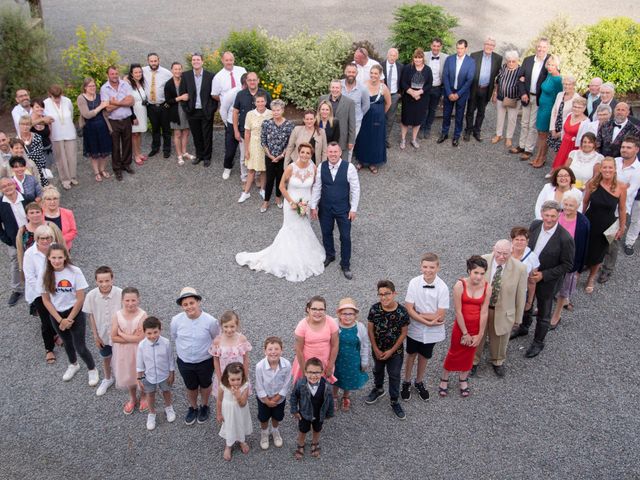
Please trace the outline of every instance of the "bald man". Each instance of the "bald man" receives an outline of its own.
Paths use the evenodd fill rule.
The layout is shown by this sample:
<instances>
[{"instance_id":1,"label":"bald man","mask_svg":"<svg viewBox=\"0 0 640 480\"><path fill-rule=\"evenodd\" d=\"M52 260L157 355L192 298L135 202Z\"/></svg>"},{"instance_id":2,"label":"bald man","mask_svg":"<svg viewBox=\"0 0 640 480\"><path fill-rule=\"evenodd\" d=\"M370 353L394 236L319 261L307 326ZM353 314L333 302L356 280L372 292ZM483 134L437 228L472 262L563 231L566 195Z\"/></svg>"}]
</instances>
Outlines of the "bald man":
<instances>
[{"instance_id":1,"label":"bald man","mask_svg":"<svg viewBox=\"0 0 640 480\"><path fill-rule=\"evenodd\" d=\"M501 378L506 374L504 364L510 334L514 325L520 325L524 311L527 285L527 269L525 265L511 256L512 245L510 240L504 239L495 243L492 254L483 255L489 266L485 274L486 280L492 284L492 294L489 305L489 311L486 331L476 350L471 375L475 375L482 356L485 339L489 338L489 359L496 375Z\"/></svg>"},{"instance_id":2,"label":"bald man","mask_svg":"<svg viewBox=\"0 0 640 480\"><path fill-rule=\"evenodd\" d=\"M386 60L381 64L385 75L384 82L389 89L392 102L390 107L386 114L386 147L390 148L389 136L393 126L396 116L397 108L401 97L400 84L400 79L404 66L398 59L399 54L397 48L390 48L387 53Z\"/></svg>"},{"instance_id":3,"label":"bald man","mask_svg":"<svg viewBox=\"0 0 640 480\"><path fill-rule=\"evenodd\" d=\"M624 102L618 102L614 109L612 118L606 123L600 126L597 135L597 144L598 152L607 157L611 157L615 158L620 157L620 149L623 140L627 135L636 136L640 136L640 131L633 121L630 117L630 108L628 104Z\"/></svg>"}]
</instances>

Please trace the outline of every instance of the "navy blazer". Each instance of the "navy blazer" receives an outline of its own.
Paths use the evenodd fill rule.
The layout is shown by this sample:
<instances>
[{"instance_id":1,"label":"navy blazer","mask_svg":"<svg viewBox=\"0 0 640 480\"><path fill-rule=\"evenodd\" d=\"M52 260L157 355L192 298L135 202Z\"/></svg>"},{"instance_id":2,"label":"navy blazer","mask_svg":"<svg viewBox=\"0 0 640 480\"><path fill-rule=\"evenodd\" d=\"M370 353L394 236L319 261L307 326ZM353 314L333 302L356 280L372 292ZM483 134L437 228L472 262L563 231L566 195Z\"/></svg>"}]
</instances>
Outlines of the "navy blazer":
<instances>
[{"instance_id":1,"label":"navy blazer","mask_svg":"<svg viewBox=\"0 0 640 480\"><path fill-rule=\"evenodd\" d=\"M16 248L16 241L17 233L19 228L10 204L0 200L0 240L7 245ZM28 202L24 199L22 202L24 208Z\"/></svg>"},{"instance_id":2,"label":"navy blazer","mask_svg":"<svg viewBox=\"0 0 640 480\"><path fill-rule=\"evenodd\" d=\"M543 279L536 285L536 293L545 296L553 295L558 291L565 274L571 272L574 264L575 250L575 245L574 240L568 232L562 226L558 224L555 232L540 253L539 257L540 263L538 270L543 273ZM530 236L528 245L531 250L534 250L538 238L543 226L542 220L535 220L531 225L529 230Z\"/></svg>"},{"instance_id":3,"label":"navy blazer","mask_svg":"<svg viewBox=\"0 0 640 480\"><path fill-rule=\"evenodd\" d=\"M455 93L457 93L461 98L470 93L475 73L476 63L470 56L466 55L465 56L458 75L458 88L454 91L456 72L456 61L457 55L450 55L445 61L444 70L442 74L445 96Z\"/></svg>"},{"instance_id":4,"label":"navy blazer","mask_svg":"<svg viewBox=\"0 0 640 480\"><path fill-rule=\"evenodd\" d=\"M577 212L576 230L574 235L575 251L574 262L573 267L570 273L575 272L581 272L585 264L586 256L588 248L590 231L590 223L588 219L584 214Z\"/></svg>"}]
</instances>

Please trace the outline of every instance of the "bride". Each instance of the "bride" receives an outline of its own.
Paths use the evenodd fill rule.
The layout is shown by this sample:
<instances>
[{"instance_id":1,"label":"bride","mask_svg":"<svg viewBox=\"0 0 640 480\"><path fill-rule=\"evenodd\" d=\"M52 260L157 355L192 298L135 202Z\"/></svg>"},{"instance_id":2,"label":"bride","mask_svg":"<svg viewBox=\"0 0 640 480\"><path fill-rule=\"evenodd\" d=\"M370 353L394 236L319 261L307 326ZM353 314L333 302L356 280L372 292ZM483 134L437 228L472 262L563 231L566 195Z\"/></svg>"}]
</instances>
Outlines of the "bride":
<instances>
[{"instance_id":1,"label":"bride","mask_svg":"<svg viewBox=\"0 0 640 480\"><path fill-rule=\"evenodd\" d=\"M286 168L279 187L285 199L289 202L290 208L285 206L283 224L272 244L263 250L255 253L241 252L236 255L236 261L240 266L247 265L254 270L261 270L292 282L304 281L308 277L321 274L324 270L325 251L312 230L309 219L309 202L316 172L316 167L310 160L312 156L312 146L307 143L301 143L298 148L298 159Z\"/></svg>"}]
</instances>

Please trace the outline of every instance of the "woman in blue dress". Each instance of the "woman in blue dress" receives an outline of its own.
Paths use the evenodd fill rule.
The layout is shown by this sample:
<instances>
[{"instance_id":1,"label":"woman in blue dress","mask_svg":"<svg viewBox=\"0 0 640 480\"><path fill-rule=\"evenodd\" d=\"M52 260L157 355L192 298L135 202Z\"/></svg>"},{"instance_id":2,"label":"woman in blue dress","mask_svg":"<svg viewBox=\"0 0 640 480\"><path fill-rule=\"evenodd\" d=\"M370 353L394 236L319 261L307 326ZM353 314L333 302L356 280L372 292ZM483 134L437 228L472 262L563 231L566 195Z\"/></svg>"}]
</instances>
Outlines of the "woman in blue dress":
<instances>
[{"instance_id":1,"label":"woman in blue dress","mask_svg":"<svg viewBox=\"0 0 640 480\"><path fill-rule=\"evenodd\" d=\"M82 92L77 98L77 104L80 114L79 124L83 131L83 156L90 159L96 182L100 182L105 178L109 178L110 174L106 170L107 161L112 152L112 144L110 130L102 111L107 107L109 102L101 102L97 89L96 81L91 78L86 78L83 83Z\"/></svg>"},{"instance_id":2,"label":"woman in blue dress","mask_svg":"<svg viewBox=\"0 0 640 480\"><path fill-rule=\"evenodd\" d=\"M339 347L335 363L334 375L337 379L333 386L334 406L337 411L341 405L343 411L348 411L351 405L350 396L351 391L361 389L368 381L367 369L369 361L369 352L371 348L366 326L356 320L359 311L351 298L345 298L340 301L337 311L339 334ZM343 390L343 396L341 402L339 398L339 390Z\"/></svg>"},{"instance_id":3,"label":"woman in blue dress","mask_svg":"<svg viewBox=\"0 0 640 480\"><path fill-rule=\"evenodd\" d=\"M366 165L373 174L378 173L378 166L386 162L386 113L391 105L391 96L388 88L380 79L383 69L378 65L372 65L370 73L370 80L365 83L369 90L370 96L370 107L363 119L355 147L354 154L358 161L357 169L359 170Z\"/></svg>"},{"instance_id":4,"label":"woman in blue dress","mask_svg":"<svg viewBox=\"0 0 640 480\"><path fill-rule=\"evenodd\" d=\"M557 94L562 91L562 80L559 69L560 59L556 56L551 54L546 63L546 67L548 74L541 86L536 122L536 127L538 134L536 152L536 156L528 162L536 167L542 166L547 154L548 147L547 144L550 128L550 120L553 107Z\"/></svg>"}]
</instances>

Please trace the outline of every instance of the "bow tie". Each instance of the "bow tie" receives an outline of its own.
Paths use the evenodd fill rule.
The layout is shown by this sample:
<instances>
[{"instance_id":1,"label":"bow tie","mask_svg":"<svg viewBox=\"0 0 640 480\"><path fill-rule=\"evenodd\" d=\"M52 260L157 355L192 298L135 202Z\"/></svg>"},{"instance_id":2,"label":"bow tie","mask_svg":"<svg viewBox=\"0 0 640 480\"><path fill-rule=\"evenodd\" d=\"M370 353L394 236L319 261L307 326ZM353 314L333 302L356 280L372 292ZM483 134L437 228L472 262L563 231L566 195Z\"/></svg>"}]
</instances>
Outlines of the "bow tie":
<instances>
[{"instance_id":1,"label":"bow tie","mask_svg":"<svg viewBox=\"0 0 640 480\"><path fill-rule=\"evenodd\" d=\"M624 127L623 126L623 124L614 123L615 127L620 128Z\"/></svg>"},{"instance_id":2,"label":"bow tie","mask_svg":"<svg viewBox=\"0 0 640 480\"><path fill-rule=\"evenodd\" d=\"M432 56L431 59L434 60L439 60L440 57L438 56Z\"/></svg>"},{"instance_id":3,"label":"bow tie","mask_svg":"<svg viewBox=\"0 0 640 480\"><path fill-rule=\"evenodd\" d=\"M431 285L425 284L427 285L423 285L423 288L427 288L434 289L435 287L435 285Z\"/></svg>"},{"instance_id":4,"label":"bow tie","mask_svg":"<svg viewBox=\"0 0 640 480\"><path fill-rule=\"evenodd\" d=\"M314 383L310 383L309 381L309 386L312 387L318 387L320 382Z\"/></svg>"}]
</instances>

